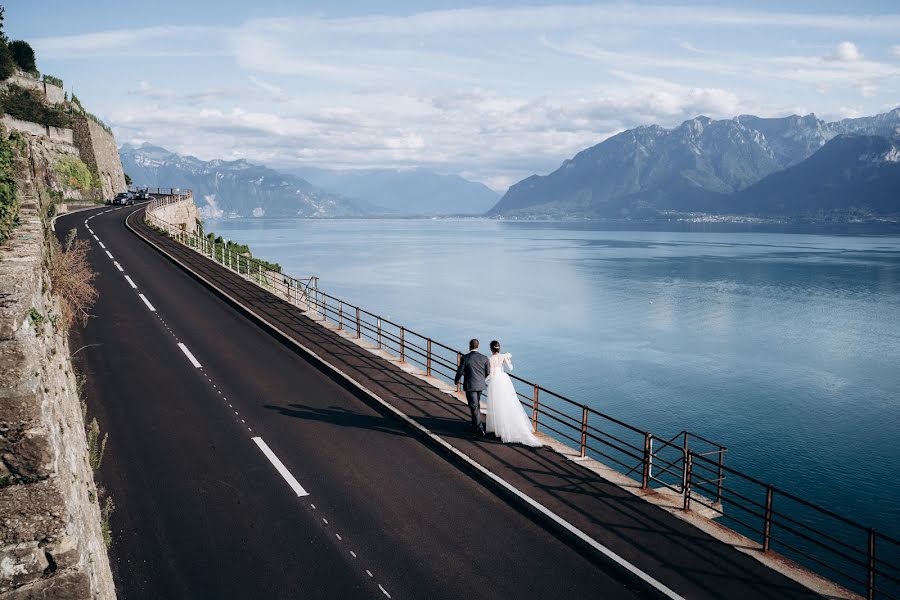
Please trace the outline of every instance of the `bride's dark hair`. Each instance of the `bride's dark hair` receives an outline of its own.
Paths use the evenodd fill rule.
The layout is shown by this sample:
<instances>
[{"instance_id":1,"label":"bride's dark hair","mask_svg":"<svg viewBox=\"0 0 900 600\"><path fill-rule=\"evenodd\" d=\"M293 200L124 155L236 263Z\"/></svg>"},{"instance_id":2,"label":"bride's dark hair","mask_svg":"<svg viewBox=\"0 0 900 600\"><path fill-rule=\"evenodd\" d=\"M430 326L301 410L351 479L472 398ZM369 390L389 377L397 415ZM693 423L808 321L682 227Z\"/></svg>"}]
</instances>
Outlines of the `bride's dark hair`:
<instances>
[{"instance_id":1,"label":"bride's dark hair","mask_svg":"<svg viewBox=\"0 0 900 600\"><path fill-rule=\"evenodd\" d=\"M490 342L490 350L494 353L499 353L500 351L500 342L496 340L494 340Z\"/></svg>"}]
</instances>

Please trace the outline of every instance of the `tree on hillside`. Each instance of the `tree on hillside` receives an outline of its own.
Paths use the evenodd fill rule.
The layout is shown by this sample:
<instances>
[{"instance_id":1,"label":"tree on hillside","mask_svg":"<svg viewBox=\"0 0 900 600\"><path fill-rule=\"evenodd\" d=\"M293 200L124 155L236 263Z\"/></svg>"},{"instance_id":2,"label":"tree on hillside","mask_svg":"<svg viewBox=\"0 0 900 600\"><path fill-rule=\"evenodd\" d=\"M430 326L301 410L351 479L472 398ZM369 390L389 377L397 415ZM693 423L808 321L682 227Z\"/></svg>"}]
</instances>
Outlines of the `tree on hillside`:
<instances>
[{"instance_id":1,"label":"tree on hillside","mask_svg":"<svg viewBox=\"0 0 900 600\"><path fill-rule=\"evenodd\" d=\"M126 173L124 173L124 177L126 185L132 185L132 180L130 176Z\"/></svg>"},{"instance_id":2,"label":"tree on hillside","mask_svg":"<svg viewBox=\"0 0 900 600\"><path fill-rule=\"evenodd\" d=\"M9 43L9 49L12 54L13 59L20 69L31 74L37 75L38 71L36 67L35 54L31 46L26 42L22 40L17 40Z\"/></svg>"},{"instance_id":3,"label":"tree on hillside","mask_svg":"<svg viewBox=\"0 0 900 600\"><path fill-rule=\"evenodd\" d=\"M16 64L8 45L7 39L3 30L4 7L0 6L0 81L8 79L15 72Z\"/></svg>"}]
</instances>

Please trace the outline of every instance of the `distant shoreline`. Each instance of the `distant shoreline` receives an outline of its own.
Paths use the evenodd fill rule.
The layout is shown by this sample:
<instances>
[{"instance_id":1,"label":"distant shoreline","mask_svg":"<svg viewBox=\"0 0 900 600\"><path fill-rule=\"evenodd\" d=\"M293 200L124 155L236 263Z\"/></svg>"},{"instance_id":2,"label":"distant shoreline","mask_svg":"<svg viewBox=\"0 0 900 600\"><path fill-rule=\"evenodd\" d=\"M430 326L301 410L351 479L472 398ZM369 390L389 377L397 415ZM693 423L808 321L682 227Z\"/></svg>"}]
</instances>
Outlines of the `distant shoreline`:
<instances>
[{"instance_id":1,"label":"distant shoreline","mask_svg":"<svg viewBox=\"0 0 900 600\"><path fill-rule=\"evenodd\" d=\"M437 217L378 217L366 216L344 217L257 217L224 216L203 218L204 223L218 223L220 228L229 222L238 223L255 223L263 229L267 223L285 222L334 223L390 223L466 223L495 224L526 228L549 228L558 227L563 229L584 230L685 232L690 233L753 233L874 236L900 236L900 223L885 221L849 222L774 221L708 220L662 219L652 220L574 219L501 219L494 217L472 216Z\"/></svg>"}]
</instances>

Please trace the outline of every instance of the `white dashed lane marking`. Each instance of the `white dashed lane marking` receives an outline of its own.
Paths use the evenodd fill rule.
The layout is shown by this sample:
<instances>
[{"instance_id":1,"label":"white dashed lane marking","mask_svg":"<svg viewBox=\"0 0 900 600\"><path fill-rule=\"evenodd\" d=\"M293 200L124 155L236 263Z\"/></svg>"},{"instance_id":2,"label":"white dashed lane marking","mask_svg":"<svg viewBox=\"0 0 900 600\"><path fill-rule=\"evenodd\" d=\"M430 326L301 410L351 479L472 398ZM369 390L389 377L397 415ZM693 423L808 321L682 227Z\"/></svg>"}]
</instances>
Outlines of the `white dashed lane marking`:
<instances>
[{"instance_id":1,"label":"white dashed lane marking","mask_svg":"<svg viewBox=\"0 0 900 600\"><path fill-rule=\"evenodd\" d=\"M139 296L151 312L156 312L156 310L143 294L139 294Z\"/></svg>"},{"instance_id":2,"label":"white dashed lane marking","mask_svg":"<svg viewBox=\"0 0 900 600\"><path fill-rule=\"evenodd\" d=\"M184 344L179 342L178 346L195 368L200 368L201 364L197 360L190 351Z\"/></svg>"},{"instance_id":3,"label":"white dashed lane marking","mask_svg":"<svg viewBox=\"0 0 900 600\"><path fill-rule=\"evenodd\" d=\"M203 368L184 343L179 342L177 337L162 317L143 294L139 293L138 295L150 311L154 312L169 333L175 340L177 345L194 367L200 370L214 390L234 413L244 427L252 434L253 429L246 425L246 421L242 418L208 374L204 372ZM261 437L250 437L298 497L308 496L309 494L262 439ZM137 285L124 271L122 267L95 234L91 230L91 233L101 246L120 272L122 272L126 280L133 289L138 289ZM378 587L384 596L391 600L391 594L385 589L383 585L374 580L374 574L366 568L365 573ZM334 532L335 537L338 541L346 543L342 534ZM348 551L353 559L360 560L354 549ZM324 526L331 528L332 526L324 516L322 520ZM313 504L309 504L311 509L315 510L318 508Z\"/></svg>"},{"instance_id":4,"label":"white dashed lane marking","mask_svg":"<svg viewBox=\"0 0 900 600\"><path fill-rule=\"evenodd\" d=\"M106 249L105 244L104 246L103 242L99 242L99 239L98 242L101 248Z\"/></svg>"},{"instance_id":5,"label":"white dashed lane marking","mask_svg":"<svg viewBox=\"0 0 900 600\"><path fill-rule=\"evenodd\" d=\"M288 470L262 439L261 437L253 437L252 439L292 489L296 493L298 497L307 496L308 493Z\"/></svg>"}]
</instances>

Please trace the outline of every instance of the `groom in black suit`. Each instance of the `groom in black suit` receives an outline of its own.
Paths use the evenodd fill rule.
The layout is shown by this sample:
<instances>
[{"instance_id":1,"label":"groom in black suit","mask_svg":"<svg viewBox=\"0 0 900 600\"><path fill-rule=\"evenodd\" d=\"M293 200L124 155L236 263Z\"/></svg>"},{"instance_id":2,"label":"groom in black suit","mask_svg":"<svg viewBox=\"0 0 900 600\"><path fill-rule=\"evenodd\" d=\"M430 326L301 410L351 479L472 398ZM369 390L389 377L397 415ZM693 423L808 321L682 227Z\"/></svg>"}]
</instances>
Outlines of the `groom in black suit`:
<instances>
[{"instance_id":1,"label":"groom in black suit","mask_svg":"<svg viewBox=\"0 0 900 600\"><path fill-rule=\"evenodd\" d=\"M470 352L462 357L455 376L455 384L459 385L461 378L463 382L463 387L471 414L471 422L473 437L478 438L485 436L482 427L480 409L480 401L482 393L486 386L486 379L489 374L489 361L486 356L478 352L479 340L471 339L469 345Z\"/></svg>"}]
</instances>

